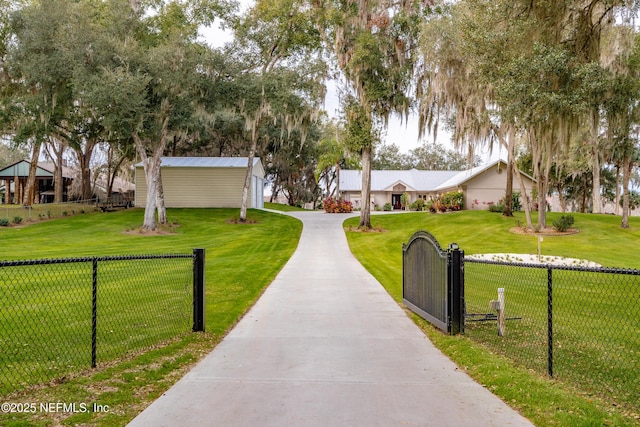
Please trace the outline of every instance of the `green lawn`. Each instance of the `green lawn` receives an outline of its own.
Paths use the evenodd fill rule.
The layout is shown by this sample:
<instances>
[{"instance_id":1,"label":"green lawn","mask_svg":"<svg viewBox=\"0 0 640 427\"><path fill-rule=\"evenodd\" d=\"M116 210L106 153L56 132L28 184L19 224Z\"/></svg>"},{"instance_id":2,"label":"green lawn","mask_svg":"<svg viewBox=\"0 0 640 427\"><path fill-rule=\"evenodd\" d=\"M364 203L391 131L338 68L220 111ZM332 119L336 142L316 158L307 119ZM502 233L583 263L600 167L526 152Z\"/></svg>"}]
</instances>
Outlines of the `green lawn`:
<instances>
[{"instance_id":1,"label":"green lawn","mask_svg":"<svg viewBox=\"0 0 640 427\"><path fill-rule=\"evenodd\" d=\"M306 211L306 209L295 206L286 205L286 204L273 203L265 202L264 205L265 209L269 209L286 212L295 211Z\"/></svg>"},{"instance_id":2,"label":"green lawn","mask_svg":"<svg viewBox=\"0 0 640 427\"><path fill-rule=\"evenodd\" d=\"M85 214L33 224L23 228L0 228L0 259L22 259L101 255L190 252L197 246L207 249L207 333L187 335L164 346L90 370L77 372L43 387L2 399L13 402L84 402L108 405L110 409L107 413L52 414L0 414L0 425L15 426L50 425L123 425L163 392L216 344L252 304L294 251L301 231L301 223L291 218L259 211L249 211L254 224L232 224L226 220L237 217L237 210L169 209L169 220L175 223L168 234L148 236L135 233L142 222L142 210ZM609 402L515 364L497 351L461 336L450 337L442 334L416 316L412 316L434 343L472 376L540 426L640 425L639 413L614 406ZM401 300L401 247L416 230L423 229L433 233L443 247L455 241L468 253L499 252L536 253L537 239L508 232L517 221L486 212L462 212L439 215L416 213L373 217L374 226L386 229L383 233L346 232L353 252L387 289L397 301ZM575 215L579 235L544 238L543 253L589 259L611 266L632 268L640 266L640 255L636 250L640 231L640 219L632 217L630 230L619 229L619 218L610 216ZM476 288L481 301L494 291L495 283L489 283L486 289ZM345 223L347 227L358 225L355 217ZM519 333L510 327L509 332L517 337Z\"/></svg>"},{"instance_id":3,"label":"green lawn","mask_svg":"<svg viewBox=\"0 0 640 427\"><path fill-rule=\"evenodd\" d=\"M487 312L488 300L497 298L497 287L507 287L508 315L519 316L521 320L509 321L506 339L498 339L495 322L468 324L466 337L445 337L423 322L417 321L441 349L484 384L539 425L633 425L638 423L639 343L638 279L620 284L612 280L581 273L558 272L554 303L557 347L555 373L563 383L546 380L546 270L497 268L483 264L469 263L465 268L465 291L468 312ZM537 238L509 232L522 217L504 218L500 214L485 212L460 212L438 215L417 213L373 217L373 225L386 231L379 233L346 232L352 251L399 303L402 298L402 246L416 230L426 230L435 236L443 248L456 241L466 253L537 253ZM640 218L631 218L631 229L624 230L619 227L620 217L575 214L576 226L581 232L571 236L549 236L544 238L542 254L593 260L606 266L640 268L640 253L636 250L640 235ZM346 227L357 226L357 218L345 222ZM612 387L606 388L591 383L599 381ZM496 352L509 357L503 360ZM513 363L511 359L519 360L520 366ZM469 342L469 337L480 345ZM550 221L558 214L552 213Z\"/></svg>"},{"instance_id":4,"label":"green lawn","mask_svg":"<svg viewBox=\"0 0 640 427\"><path fill-rule=\"evenodd\" d=\"M133 209L108 213L84 213L53 220L36 222L25 227L0 227L0 259L6 260L140 254L191 253L194 248L204 248L206 252L206 334L184 334L162 346L144 344L145 352L98 365L97 370L75 368L65 376L55 379L46 387L37 387L24 394L3 397L2 401L21 402L26 400L37 402L93 402L111 407L109 413L95 414L0 414L0 425L55 425L60 424L123 425L182 376L188 367L211 349L255 301L295 250L301 231L301 223L293 218L261 211L249 210L249 224L234 224L231 220L237 217L238 209L170 209L168 213L172 225L165 234L141 235L137 231L142 222L143 210ZM130 277L130 288L138 291L128 293L118 288L124 281L117 279L127 267L115 262L104 269L114 275L110 285L105 284L104 293L110 289L112 302L111 316L103 312L103 316L122 318L136 315L136 311L154 309L147 306L154 292L165 292L161 289L145 289L143 281L157 283L152 272L145 270L144 277ZM63 318L54 321L62 329L76 327L75 315L86 310L86 304L70 301ZM47 299L46 292L69 285L74 272L60 267L57 281L48 281L47 289L40 289L41 298ZM44 339L57 340L56 326L38 324L34 331L48 335ZM170 316L170 308L155 300L155 312L159 316ZM133 346L146 338L130 331L124 334ZM1 307L3 323L15 307L15 300L10 307ZM80 346L85 346L87 335L71 333ZM113 348L108 344L98 358L108 356ZM77 297L84 301L87 293L75 290ZM182 278L168 279L180 286ZM187 321L192 315L188 306ZM0 304L9 303L6 297ZM13 354L14 361L21 356ZM120 299L120 311L116 306Z\"/></svg>"},{"instance_id":5,"label":"green lawn","mask_svg":"<svg viewBox=\"0 0 640 427\"><path fill-rule=\"evenodd\" d=\"M22 223L47 220L50 219L71 216L81 213L93 212L99 210L94 203L85 204L87 203L67 202L69 203L47 204L36 204L29 207L24 207L20 205L14 205L0 204L0 219L5 219L10 223Z\"/></svg>"}]
</instances>

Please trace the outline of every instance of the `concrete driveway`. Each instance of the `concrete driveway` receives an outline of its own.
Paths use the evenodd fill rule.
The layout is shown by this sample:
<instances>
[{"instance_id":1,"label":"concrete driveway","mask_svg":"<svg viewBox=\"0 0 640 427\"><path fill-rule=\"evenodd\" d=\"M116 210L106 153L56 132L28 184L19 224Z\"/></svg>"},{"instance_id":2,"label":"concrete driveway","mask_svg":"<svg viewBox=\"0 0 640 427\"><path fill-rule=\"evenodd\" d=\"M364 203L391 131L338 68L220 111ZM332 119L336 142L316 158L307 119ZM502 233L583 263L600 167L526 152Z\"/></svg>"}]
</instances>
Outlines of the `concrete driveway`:
<instances>
[{"instance_id":1,"label":"concrete driveway","mask_svg":"<svg viewBox=\"0 0 640 427\"><path fill-rule=\"evenodd\" d=\"M533 426L530 422L470 378L436 348L432 344L381 286L350 253L341 224L347 215L316 212L290 213L305 223L297 251L256 304L218 346L184 377L131 422L130 426L462 426Z\"/></svg>"}]
</instances>

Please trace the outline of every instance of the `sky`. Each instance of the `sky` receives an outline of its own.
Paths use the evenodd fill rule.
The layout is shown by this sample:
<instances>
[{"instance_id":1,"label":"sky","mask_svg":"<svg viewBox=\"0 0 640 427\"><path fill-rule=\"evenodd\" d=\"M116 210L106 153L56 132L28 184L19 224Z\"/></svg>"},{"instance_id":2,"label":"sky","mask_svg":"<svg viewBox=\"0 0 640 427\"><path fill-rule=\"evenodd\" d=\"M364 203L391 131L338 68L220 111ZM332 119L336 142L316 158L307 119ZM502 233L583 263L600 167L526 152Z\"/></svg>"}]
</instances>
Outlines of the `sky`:
<instances>
[{"instance_id":1,"label":"sky","mask_svg":"<svg viewBox=\"0 0 640 427\"><path fill-rule=\"evenodd\" d=\"M419 132L418 127L419 122L417 115L413 114L402 122L399 118L395 117L390 118L389 125L386 134L383 138L383 143L387 145L396 144L402 153L407 153L411 150L423 145L425 142L430 144L434 142L432 135L426 135L420 139L418 137ZM203 40L213 47L220 47L233 40L233 36L231 32L220 29L218 25L214 24L213 26L201 29L200 33ZM327 93L325 101L325 109L329 117L338 117L340 106L335 82L329 82L327 85ZM439 129L436 142L448 148L452 148L451 137L444 129ZM488 162L500 155L499 151L492 154L488 153L478 153L484 162ZM241 7L245 10L254 1L250 0L240 0ZM503 153L503 158L507 155Z\"/></svg>"}]
</instances>

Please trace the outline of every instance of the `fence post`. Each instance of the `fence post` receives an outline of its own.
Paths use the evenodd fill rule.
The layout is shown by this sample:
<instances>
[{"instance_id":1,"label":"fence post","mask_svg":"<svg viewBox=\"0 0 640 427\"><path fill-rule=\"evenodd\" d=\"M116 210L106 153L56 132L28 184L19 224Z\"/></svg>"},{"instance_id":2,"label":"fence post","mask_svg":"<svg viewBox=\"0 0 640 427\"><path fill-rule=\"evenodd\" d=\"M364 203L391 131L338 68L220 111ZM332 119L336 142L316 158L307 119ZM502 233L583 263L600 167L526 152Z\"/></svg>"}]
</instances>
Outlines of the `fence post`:
<instances>
[{"instance_id":1,"label":"fence post","mask_svg":"<svg viewBox=\"0 0 640 427\"><path fill-rule=\"evenodd\" d=\"M464 333L464 277L462 265L463 265L462 259L465 251L461 251L456 243L451 243L449 247L448 262L449 260L449 277L448 281L449 295L450 300L449 304L450 322L450 334L459 334Z\"/></svg>"},{"instance_id":2,"label":"fence post","mask_svg":"<svg viewBox=\"0 0 640 427\"><path fill-rule=\"evenodd\" d=\"M506 335L505 311L505 288L498 288L498 313L497 317L498 331L498 336L503 337Z\"/></svg>"},{"instance_id":3,"label":"fence post","mask_svg":"<svg viewBox=\"0 0 640 427\"><path fill-rule=\"evenodd\" d=\"M93 257L92 262L92 327L91 350L91 367L96 369L97 363L97 291L98 269L98 258Z\"/></svg>"},{"instance_id":4,"label":"fence post","mask_svg":"<svg viewBox=\"0 0 640 427\"><path fill-rule=\"evenodd\" d=\"M553 296L552 269L550 265L547 268L548 296L548 359L548 373L550 377L553 377Z\"/></svg>"},{"instance_id":5,"label":"fence post","mask_svg":"<svg viewBox=\"0 0 640 427\"><path fill-rule=\"evenodd\" d=\"M193 332L205 332L205 248L193 249L194 258L193 267Z\"/></svg>"}]
</instances>

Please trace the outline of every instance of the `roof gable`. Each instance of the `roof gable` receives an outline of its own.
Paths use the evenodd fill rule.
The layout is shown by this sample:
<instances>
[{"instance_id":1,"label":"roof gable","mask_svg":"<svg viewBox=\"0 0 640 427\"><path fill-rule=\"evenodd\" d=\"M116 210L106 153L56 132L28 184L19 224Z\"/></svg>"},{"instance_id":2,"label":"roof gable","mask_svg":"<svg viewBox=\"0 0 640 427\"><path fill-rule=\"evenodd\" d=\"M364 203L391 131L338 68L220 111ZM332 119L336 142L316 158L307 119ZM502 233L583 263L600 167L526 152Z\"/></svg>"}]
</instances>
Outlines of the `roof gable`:
<instances>
[{"instance_id":1,"label":"roof gable","mask_svg":"<svg viewBox=\"0 0 640 427\"><path fill-rule=\"evenodd\" d=\"M457 187L466 183L484 173L498 166L506 169L507 163L501 159L460 172L446 181L440 184L435 190L444 190ZM523 176L535 182L535 179L521 172Z\"/></svg>"},{"instance_id":2,"label":"roof gable","mask_svg":"<svg viewBox=\"0 0 640 427\"><path fill-rule=\"evenodd\" d=\"M446 190L460 186L499 164L506 168L507 164L504 160L500 159L489 163L463 171L430 171L411 169L413 170L377 170L371 172L371 191L378 191L393 192L395 185L402 184L407 187L406 191L429 192ZM362 177L360 170L340 170L340 191L361 191ZM534 181L532 177L524 174L522 175Z\"/></svg>"},{"instance_id":3,"label":"roof gable","mask_svg":"<svg viewBox=\"0 0 640 427\"><path fill-rule=\"evenodd\" d=\"M22 160L8 166L0 171L0 179L14 179L16 176L21 177L26 177L29 175L30 161ZM38 166L36 170L36 177L45 178L49 178L53 177L53 173L46 170L39 166Z\"/></svg>"},{"instance_id":4,"label":"roof gable","mask_svg":"<svg viewBox=\"0 0 640 427\"><path fill-rule=\"evenodd\" d=\"M394 191L394 186L401 184L408 188L404 191L431 191L443 182L458 173L457 171L428 171L412 169L413 170L384 170L371 172L371 191ZM340 189L343 191L360 191L362 183L362 172L359 170L340 170Z\"/></svg>"}]
</instances>

